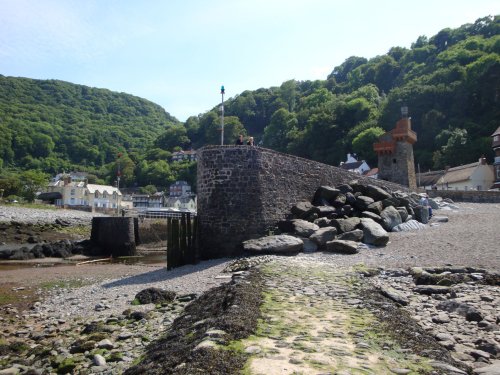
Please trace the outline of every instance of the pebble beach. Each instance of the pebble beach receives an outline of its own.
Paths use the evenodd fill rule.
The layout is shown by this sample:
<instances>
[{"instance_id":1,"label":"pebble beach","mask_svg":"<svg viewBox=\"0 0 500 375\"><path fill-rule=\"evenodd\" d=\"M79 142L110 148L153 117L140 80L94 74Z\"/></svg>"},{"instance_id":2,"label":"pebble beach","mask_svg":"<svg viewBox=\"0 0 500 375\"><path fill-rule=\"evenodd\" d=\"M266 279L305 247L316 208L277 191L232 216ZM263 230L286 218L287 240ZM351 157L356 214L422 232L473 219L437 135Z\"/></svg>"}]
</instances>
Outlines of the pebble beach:
<instances>
[{"instance_id":1,"label":"pebble beach","mask_svg":"<svg viewBox=\"0 0 500 375\"><path fill-rule=\"evenodd\" d=\"M121 264L24 268L0 271L0 284L19 289L19 293L30 288L38 297L29 310L21 311L11 305L2 307L1 323L4 328L3 337L24 340L34 347L52 347L51 355L60 359L59 366L65 358L73 358L79 373L118 373L126 368L143 353L147 344L168 327L171 322L182 313L183 306L192 299L211 288L231 280L231 273L222 271L234 261L229 259L219 259L167 271L164 264L134 265L129 266ZM473 267L494 272L500 270L500 250L498 232L500 217L500 204L461 203L459 210L437 211L436 215L446 215L450 220L446 223L431 222L424 231L392 233L387 247L363 249L359 254L345 255L318 252L290 257L266 257L262 264L276 264L276 267L300 268L307 272L307 268L326 267L330 270L349 270L360 266L383 269L382 273L366 281L378 288L392 288L410 301L405 308L425 330L439 339L459 361L474 369L497 364L500 351L500 315L500 292L498 286L487 286L476 283L465 284L454 292L461 301L467 301L480 311L485 322L481 328L477 322L468 322L455 313L444 314L436 309L437 302L425 295L414 294L409 267ZM76 224L90 222L92 214L77 211L29 210L1 206L0 221L52 222L58 217ZM79 334L88 323L101 321L109 326L109 332L94 343L94 347L104 349L107 354L101 361L91 350L73 349ZM132 305L135 296L139 291L150 287L172 290L182 297L170 306ZM56 372L57 366L35 356L29 361L11 358L0 369L12 369L10 373L22 373L32 368L43 373ZM36 288L40 282L67 280L61 286L44 292ZM295 280L300 295L312 287L305 277L302 283ZM130 319L130 311L145 314L140 320ZM477 342L490 344L491 352L478 348ZM119 353L120 360L112 360L111 353Z\"/></svg>"}]
</instances>

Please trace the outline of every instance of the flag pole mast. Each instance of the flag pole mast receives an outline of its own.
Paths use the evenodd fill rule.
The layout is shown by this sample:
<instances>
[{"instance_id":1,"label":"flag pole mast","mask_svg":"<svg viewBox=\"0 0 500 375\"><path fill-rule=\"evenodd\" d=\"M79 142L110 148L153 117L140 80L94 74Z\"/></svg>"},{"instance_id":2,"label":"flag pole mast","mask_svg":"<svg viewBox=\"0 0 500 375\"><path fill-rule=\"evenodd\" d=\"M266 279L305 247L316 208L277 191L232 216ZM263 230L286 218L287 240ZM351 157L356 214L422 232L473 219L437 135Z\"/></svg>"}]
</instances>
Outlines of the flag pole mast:
<instances>
[{"instance_id":1,"label":"flag pole mast","mask_svg":"<svg viewBox=\"0 0 500 375\"><path fill-rule=\"evenodd\" d=\"M221 145L224 145L224 95L225 91L224 86L221 86L221 94L222 98L221 107Z\"/></svg>"}]
</instances>

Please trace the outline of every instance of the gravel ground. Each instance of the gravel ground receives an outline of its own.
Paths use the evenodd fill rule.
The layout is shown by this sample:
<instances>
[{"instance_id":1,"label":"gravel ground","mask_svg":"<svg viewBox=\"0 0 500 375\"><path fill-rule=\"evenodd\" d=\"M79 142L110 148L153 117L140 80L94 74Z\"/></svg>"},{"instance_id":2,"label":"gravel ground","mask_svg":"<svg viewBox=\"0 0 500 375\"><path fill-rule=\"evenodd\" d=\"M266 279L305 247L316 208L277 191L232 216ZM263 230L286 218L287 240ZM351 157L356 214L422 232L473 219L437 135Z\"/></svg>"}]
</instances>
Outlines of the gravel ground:
<instances>
[{"instance_id":1,"label":"gravel ground","mask_svg":"<svg viewBox=\"0 0 500 375\"><path fill-rule=\"evenodd\" d=\"M28 319L50 319L67 324L79 317L95 320L118 315L128 308L138 291L150 287L172 290L180 294L199 294L230 279L230 275L222 272L231 260L219 259L167 271L164 263L149 265L126 265L120 264L44 267L13 269L0 268L0 288L12 290L21 297L24 292L31 291L26 299L31 300L39 284L67 280L64 288L53 288L45 298L38 297L41 303L37 303L34 310L26 316L25 326L30 326ZM329 264L339 269L364 263L368 267L403 268L414 266L441 266L446 265L479 267L494 270L500 269L500 253L498 227L500 220L500 204L476 204L462 203L456 211L436 211L436 215L449 217L448 223L431 222L427 229L420 232L390 233L390 243L385 247L364 249L358 254L348 255L321 253L300 254L287 262L285 257L280 257L281 261L291 265L295 263L307 269L307 264ZM59 212L47 210L47 219L52 221ZM140 310L152 308L145 305L133 307ZM128 351L139 350L128 344ZM134 359L139 352L129 356ZM8 220L19 220L19 216L14 218Z\"/></svg>"},{"instance_id":2,"label":"gravel ground","mask_svg":"<svg viewBox=\"0 0 500 375\"><path fill-rule=\"evenodd\" d=\"M425 231L390 233L390 241L386 247L371 248L352 255L328 254L330 261L339 266L351 266L357 264L364 264L371 267L400 268L416 266L440 266L450 264L457 266L473 266L496 270L500 270L500 235L498 228L500 221L500 204L459 203L460 210L451 211L439 210L435 212L435 216L449 216L449 222L429 226ZM206 273L211 279L221 270L217 267L213 269L202 262L200 265L183 267L179 270L167 272L164 268L165 264L143 266L139 265L130 266L121 264L74 266L59 266L50 268L40 267L0 271L0 285L7 283L25 287L52 280L83 278L99 280L111 280L116 278L137 276L134 286L142 283L144 288L148 283L148 274L153 278L164 273L164 278L170 280L180 272L188 276L192 270L194 279L199 278L198 270L206 268L214 270L215 273ZM85 212L43 210L38 217L44 217L48 220L54 220L56 214L65 213L70 217L85 218ZM116 288L102 289L112 294L122 292ZM320 253L300 255L309 258L318 257ZM219 260L221 269L228 260ZM20 220L20 216L15 216L10 220ZM16 211L12 209L8 215L14 215ZM16 208L21 214L26 211ZM125 288L128 283L124 283L120 287ZM205 283L200 279L196 282ZM30 218L35 218L34 213ZM3 211L0 215L5 215Z\"/></svg>"},{"instance_id":3,"label":"gravel ground","mask_svg":"<svg viewBox=\"0 0 500 375\"><path fill-rule=\"evenodd\" d=\"M52 224L57 218L68 222L73 225L84 224L89 224L94 216L108 216L100 213L96 213L65 209L36 209L20 207L13 205L2 205L0 208L0 222L7 222L14 221L29 224Z\"/></svg>"}]
</instances>

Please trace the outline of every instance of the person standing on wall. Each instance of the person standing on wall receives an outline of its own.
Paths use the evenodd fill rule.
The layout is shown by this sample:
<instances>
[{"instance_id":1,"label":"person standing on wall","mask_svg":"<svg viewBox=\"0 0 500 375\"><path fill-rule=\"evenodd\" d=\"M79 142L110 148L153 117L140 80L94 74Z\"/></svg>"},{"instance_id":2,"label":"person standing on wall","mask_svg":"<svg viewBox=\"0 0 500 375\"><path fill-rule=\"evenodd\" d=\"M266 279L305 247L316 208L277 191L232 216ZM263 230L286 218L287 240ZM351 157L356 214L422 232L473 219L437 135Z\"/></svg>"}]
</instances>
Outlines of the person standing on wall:
<instances>
[{"instance_id":1,"label":"person standing on wall","mask_svg":"<svg viewBox=\"0 0 500 375\"><path fill-rule=\"evenodd\" d=\"M254 146L254 139L253 137L249 137L247 143L247 145L252 146Z\"/></svg>"},{"instance_id":2,"label":"person standing on wall","mask_svg":"<svg viewBox=\"0 0 500 375\"><path fill-rule=\"evenodd\" d=\"M235 143L237 145L244 145L243 139L243 135L241 133Z\"/></svg>"}]
</instances>

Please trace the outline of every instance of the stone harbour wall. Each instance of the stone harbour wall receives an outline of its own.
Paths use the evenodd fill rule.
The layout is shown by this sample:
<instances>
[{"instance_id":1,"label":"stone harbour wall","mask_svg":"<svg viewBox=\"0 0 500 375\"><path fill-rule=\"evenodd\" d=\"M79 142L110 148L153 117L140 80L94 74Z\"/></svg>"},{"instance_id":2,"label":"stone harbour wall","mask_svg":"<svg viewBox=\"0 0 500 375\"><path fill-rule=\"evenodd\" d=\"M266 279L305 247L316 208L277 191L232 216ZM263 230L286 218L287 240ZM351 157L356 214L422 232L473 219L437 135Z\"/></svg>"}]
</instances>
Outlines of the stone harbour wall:
<instances>
[{"instance_id":1,"label":"stone harbour wall","mask_svg":"<svg viewBox=\"0 0 500 375\"><path fill-rule=\"evenodd\" d=\"M500 191L479 191L471 190L467 191L453 190L426 190L427 194L432 198L438 197L447 198L457 202L463 202L486 203L500 203Z\"/></svg>"},{"instance_id":2,"label":"stone harbour wall","mask_svg":"<svg viewBox=\"0 0 500 375\"><path fill-rule=\"evenodd\" d=\"M277 222L289 216L291 207L297 202L305 200L311 201L317 188L323 185L334 186L357 179L363 182L385 187L390 190L407 190L407 188L390 182L363 177L336 167L258 147L246 146L208 146L198 150L198 161L197 182L200 258L207 259L238 255L242 253L241 242L251 238L257 238L267 234L268 229L275 226Z\"/></svg>"}]
</instances>

